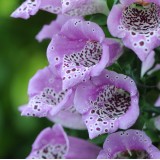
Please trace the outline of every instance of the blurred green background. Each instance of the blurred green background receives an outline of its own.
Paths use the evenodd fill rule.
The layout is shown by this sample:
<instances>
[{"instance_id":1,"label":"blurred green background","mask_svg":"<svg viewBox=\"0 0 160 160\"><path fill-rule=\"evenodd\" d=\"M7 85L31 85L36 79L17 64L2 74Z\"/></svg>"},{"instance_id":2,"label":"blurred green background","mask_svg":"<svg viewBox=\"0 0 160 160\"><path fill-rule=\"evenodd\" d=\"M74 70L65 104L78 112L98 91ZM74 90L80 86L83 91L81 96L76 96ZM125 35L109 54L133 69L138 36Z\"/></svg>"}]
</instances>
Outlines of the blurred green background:
<instances>
[{"instance_id":1,"label":"blurred green background","mask_svg":"<svg viewBox=\"0 0 160 160\"><path fill-rule=\"evenodd\" d=\"M26 21L21 19L14 19L10 17L10 14L21 4L23 0L0 0L0 93L1 91L0 98L0 158L25 158L31 150L31 146L35 138L40 131L44 128L53 124L45 119L31 118L21 117L18 111L18 106L27 103L28 98L27 95L27 88L29 79L35 74L37 70L42 68L47 65L46 53L46 49L48 45L49 41L46 41L40 44L35 40L35 36L39 31L43 25L43 24L48 23L54 18L53 15L46 12L39 12L37 15Z\"/></svg>"}]
</instances>

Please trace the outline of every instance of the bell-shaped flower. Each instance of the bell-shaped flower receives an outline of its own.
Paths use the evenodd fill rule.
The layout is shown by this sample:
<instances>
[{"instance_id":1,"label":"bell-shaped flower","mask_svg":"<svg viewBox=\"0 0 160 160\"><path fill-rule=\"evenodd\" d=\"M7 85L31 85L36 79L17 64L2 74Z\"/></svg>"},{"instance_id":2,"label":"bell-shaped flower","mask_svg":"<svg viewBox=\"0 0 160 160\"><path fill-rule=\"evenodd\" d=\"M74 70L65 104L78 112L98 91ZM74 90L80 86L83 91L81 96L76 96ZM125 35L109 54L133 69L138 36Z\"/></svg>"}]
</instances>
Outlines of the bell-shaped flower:
<instances>
[{"instance_id":1,"label":"bell-shaped flower","mask_svg":"<svg viewBox=\"0 0 160 160\"><path fill-rule=\"evenodd\" d=\"M91 139L99 135L106 133L110 133L114 132L119 129L127 129L133 125L137 119L139 115L138 94L137 87L132 79L126 76L121 74L117 74L116 72L104 70L100 76L94 77L89 81L82 84L78 86L76 91L74 101L77 111L82 114L83 119L88 129L89 135Z\"/></svg>"},{"instance_id":2,"label":"bell-shaped flower","mask_svg":"<svg viewBox=\"0 0 160 160\"><path fill-rule=\"evenodd\" d=\"M104 68L110 65L115 62L122 52L122 47L120 43L113 39L109 39L105 38L105 35L102 29L95 23L78 19L71 19L63 25L61 30L58 34L53 37L51 42L49 45L47 52L47 56L50 64L54 66L54 67L63 79L63 89L67 89L87 80L91 77L98 76L102 72Z\"/></svg>"},{"instance_id":3,"label":"bell-shaped flower","mask_svg":"<svg viewBox=\"0 0 160 160\"><path fill-rule=\"evenodd\" d=\"M60 125L55 125L51 128L47 128L42 131L41 132L36 139L32 146L32 150L28 157L26 158L31 159L77 159L93 159L97 158L100 148L97 146L84 140L74 137L68 136Z\"/></svg>"},{"instance_id":4,"label":"bell-shaped flower","mask_svg":"<svg viewBox=\"0 0 160 160\"><path fill-rule=\"evenodd\" d=\"M29 100L28 104L21 107L20 106L21 116L26 116L47 117L54 122L59 123L66 127L77 129L85 129L86 127L83 122L81 116L76 110L73 103L75 91L72 89L66 90L62 90L62 82L61 78L59 78L52 72L51 67L47 67L43 69L38 71L33 77L30 81L28 89Z\"/></svg>"},{"instance_id":5,"label":"bell-shaped flower","mask_svg":"<svg viewBox=\"0 0 160 160\"><path fill-rule=\"evenodd\" d=\"M160 45L160 2L157 0L120 0L120 4L114 5L109 15L107 22L110 33L114 36L122 39L125 46L133 50L137 55L140 59L142 61L144 61L148 55L149 54L150 54L152 50Z\"/></svg>"},{"instance_id":6,"label":"bell-shaped flower","mask_svg":"<svg viewBox=\"0 0 160 160\"><path fill-rule=\"evenodd\" d=\"M150 70L147 74L150 75L155 72L160 70L160 64L156 64L154 68Z\"/></svg>"},{"instance_id":7,"label":"bell-shaped flower","mask_svg":"<svg viewBox=\"0 0 160 160\"><path fill-rule=\"evenodd\" d=\"M20 18L27 19L36 14L39 10L43 10L51 13L58 14L64 14L72 16L83 16L97 13L101 13L107 15L108 11L108 7L106 1L104 0L63 0L27 0L21 4L21 6L16 9L11 15L12 17L16 18Z\"/></svg>"},{"instance_id":8,"label":"bell-shaped flower","mask_svg":"<svg viewBox=\"0 0 160 160\"><path fill-rule=\"evenodd\" d=\"M37 34L36 39L40 42L44 40L45 39L52 39L53 36L60 32L60 31L62 27L69 19L74 18L66 15L58 15L56 19L57 20L53 20L49 25L44 25L40 32Z\"/></svg>"},{"instance_id":9,"label":"bell-shaped flower","mask_svg":"<svg viewBox=\"0 0 160 160\"><path fill-rule=\"evenodd\" d=\"M98 157L98 159L159 159L160 157L160 152L152 143L151 139L145 134L145 132L138 130L132 130L132 129L130 130L117 132L109 135L104 143L103 148L100 153Z\"/></svg>"},{"instance_id":10,"label":"bell-shaped flower","mask_svg":"<svg viewBox=\"0 0 160 160\"><path fill-rule=\"evenodd\" d=\"M146 72L152 68L155 62L155 53L153 50L142 63L141 72L141 77L143 77Z\"/></svg>"},{"instance_id":11,"label":"bell-shaped flower","mask_svg":"<svg viewBox=\"0 0 160 160\"><path fill-rule=\"evenodd\" d=\"M156 107L160 107L160 94L157 100L156 99L155 105Z\"/></svg>"},{"instance_id":12,"label":"bell-shaped flower","mask_svg":"<svg viewBox=\"0 0 160 160\"><path fill-rule=\"evenodd\" d=\"M68 20L73 19L73 17L66 15L57 15L57 16L56 20L54 20L48 25L44 25L40 32L36 35L36 39L40 42L41 42L45 39L52 39L52 37L56 35L56 34L60 32L62 27ZM84 18L80 17L76 17L76 15L74 18L80 19L82 20Z\"/></svg>"}]
</instances>

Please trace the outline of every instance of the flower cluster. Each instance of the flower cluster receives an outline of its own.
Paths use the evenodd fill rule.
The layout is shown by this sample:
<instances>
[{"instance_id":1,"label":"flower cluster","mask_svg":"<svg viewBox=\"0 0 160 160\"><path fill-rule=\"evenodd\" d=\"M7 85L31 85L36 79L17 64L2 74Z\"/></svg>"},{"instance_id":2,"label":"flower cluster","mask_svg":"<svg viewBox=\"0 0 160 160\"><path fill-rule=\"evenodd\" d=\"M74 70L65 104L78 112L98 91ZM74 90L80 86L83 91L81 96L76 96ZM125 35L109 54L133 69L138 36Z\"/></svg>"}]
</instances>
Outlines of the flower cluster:
<instances>
[{"instance_id":1,"label":"flower cluster","mask_svg":"<svg viewBox=\"0 0 160 160\"><path fill-rule=\"evenodd\" d=\"M105 0L26 0L11 16L17 18L27 19L34 15L40 10L44 10L57 15L56 20L53 20L50 25L45 25L35 38L40 42L44 39L50 39L51 41L47 49L47 57L49 65L43 69L39 70L32 78L29 83L28 90L29 100L28 104L24 105L19 108L21 115L26 116L43 117L47 118L56 124L51 128L47 128L41 132L33 144L31 153L27 158L45 158L49 159L62 158L131 158L160 158L160 152L152 143L150 139L143 131L128 129L134 125L140 114L139 103L139 93L135 81L127 75L121 74L109 69L121 56L124 52L124 46L133 50L142 61L141 78L155 64L155 52L152 50L160 45L160 3L156 0L120 0L120 4L115 4L110 12ZM84 130L88 130L89 138L92 139L103 134L108 134L103 149L82 139L68 136L61 126L73 129ZM107 21L108 29L113 36L122 39L122 42L117 39L107 37L101 27L94 22L85 20L86 15L96 14L97 13L108 15ZM123 132L115 132L119 129L128 130ZM157 64L155 70L159 69ZM159 105L159 98L156 103Z\"/></svg>"}]
</instances>

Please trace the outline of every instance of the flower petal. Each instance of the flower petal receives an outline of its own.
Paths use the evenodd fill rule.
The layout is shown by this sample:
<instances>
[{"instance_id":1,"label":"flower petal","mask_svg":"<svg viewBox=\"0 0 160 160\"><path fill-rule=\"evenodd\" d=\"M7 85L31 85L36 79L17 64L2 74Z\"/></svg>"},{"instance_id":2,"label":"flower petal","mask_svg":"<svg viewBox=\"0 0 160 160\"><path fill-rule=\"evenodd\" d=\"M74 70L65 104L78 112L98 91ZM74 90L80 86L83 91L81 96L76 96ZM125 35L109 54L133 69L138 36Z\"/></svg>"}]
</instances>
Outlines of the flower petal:
<instances>
[{"instance_id":1,"label":"flower petal","mask_svg":"<svg viewBox=\"0 0 160 160\"><path fill-rule=\"evenodd\" d=\"M77 138L68 136L70 137L68 137L70 145L68 154L67 154L66 158L69 159L74 159L72 158L81 159L96 159L101 148L91 143L88 143L90 142Z\"/></svg>"},{"instance_id":2,"label":"flower petal","mask_svg":"<svg viewBox=\"0 0 160 160\"><path fill-rule=\"evenodd\" d=\"M108 17L107 22L108 28L111 34L115 37L124 38L126 34L125 31L125 30L120 29L120 20L122 16L122 13L124 6L120 4L115 5L113 6L111 11Z\"/></svg>"},{"instance_id":3,"label":"flower petal","mask_svg":"<svg viewBox=\"0 0 160 160\"><path fill-rule=\"evenodd\" d=\"M66 15L58 15L56 20L52 21L49 25L44 25L40 32L37 34L36 39L40 42L45 39L52 39L53 35L55 35L60 32L60 31L62 27L68 20L72 18L73 17L70 17Z\"/></svg>"},{"instance_id":4,"label":"flower petal","mask_svg":"<svg viewBox=\"0 0 160 160\"><path fill-rule=\"evenodd\" d=\"M51 12L49 13L60 14L62 13L62 5L60 0L41 0L41 4L40 9L46 11Z\"/></svg>"},{"instance_id":5,"label":"flower petal","mask_svg":"<svg viewBox=\"0 0 160 160\"><path fill-rule=\"evenodd\" d=\"M120 0L120 1L123 5L128 6L134 3L138 2L142 2L142 0ZM156 0L145 0L144 2L148 3L146 2L150 3L154 3L158 5L160 5L160 2Z\"/></svg>"},{"instance_id":6,"label":"flower petal","mask_svg":"<svg viewBox=\"0 0 160 160\"><path fill-rule=\"evenodd\" d=\"M83 115L83 119L88 129L90 139L105 133L110 133L115 132L118 128L125 129L129 128L134 124L137 119L139 115L138 96L138 92L134 81L130 78L121 74L117 74L116 72L108 71L104 70L100 76L94 77L89 81L78 86L75 95L74 101L76 109Z\"/></svg>"},{"instance_id":7,"label":"flower petal","mask_svg":"<svg viewBox=\"0 0 160 160\"><path fill-rule=\"evenodd\" d=\"M136 2L136 0L120 0L120 1L123 5L128 6L131 4ZM137 0L137 1L138 1L139 0Z\"/></svg>"},{"instance_id":8,"label":"flower petal","mask_svg":"<svg viewBox=\"0 0 160 160\"><path fill-rule=\"evenodd\" d=\"M146 74L150 75L155 72L160 70L160 64L156 64L156 66Z\"/></svg>"},{"instance_id":9,"label":"flower petal","mask_svg":"<svg viewBox=\"0 0 160 160\"><path fill-rule=\"evenodd\" d=\"M64 158L67 153L68 153L69 145L69 141L67 136L63 129L60 125L55 125L51 128L47 128L42 131L38 136L32 146L32 150L30 154L27 158L29 159L33 158L40 159L54 159L58 158L59 159Z\"/></svg>"},{"instance_id":10,"label":"flower petal","mask_svg":"<svg viewBox=\"0 0 160 160\"><path fill-rule=\"evenodd\" d=\"M48 116L49 120L50 120L56 123L60 124L65 127L73 129L77 129L82 130L86 129L86 127L83 121L82 122L82 117L76 110L74 106L69 107L65 108L61 111L55 116Z\"/></svg>"},{"instance_id":11,"label":"flower petal","mask_svg":"<svg viewBox=\"0 0 160 160\"><path fill-rule=\"evenodd\" d=\"M11 15L11 16L15 18L19 18L28 19L31 15L35 15L38 11L41 3L41 0L25 0L27 1L23 2L21 6L14 11Z\"/></svg>"},{"instance_id":12,"label":"flower petal","mask_svg":"<svg viewBox=\"0 0 160 160\"><path fill-rule=\"evenodd\" d=\"M62 89L62 80L53 74L53 73L49 67L47 67L42 70L39 70L35 75L30 81L29 85L28 92L30 99L28 106L23 109L22 114L23 115L28 116L32 116L45 117L48 115L52 115L52 116L58 113L61 109L65 107L65 105L71 101L70 98L72 94L72 89L64 91Z\"/></svg>"},{"instance_id":13,"label":"flower petal","mask_svg":"<svg viewBox=\"0 0 160 160\"><path fill-rule=\"evenodd\" d=\"M146 72L150 69L151 69L155 62L155 53L153 50L148 56L145 61L142 62L141 75L142 78Z\"/></svg>"},{"instance_id":14,"label":"flower petal","mask_svg":"<svg viewBox=\"0 0 160 160\"><path fill-rule=\"evenodd\" d=\"M14 11L11 15L12 17L16 18L20 18L27 19L36 14L40 9L43 10L53 13L60 14L61 12L61 1L57 0L25 0L27 1L23 2L21 6Z\"/></svg>"},{"instance_id":15,"label":"flower petal","mask_svg":"<svg viewBox=\"0 0 160 160\"><path fill-rule=\"evenodd\" d=\"M153 146L151 141L149 137L142 131L136 130L128 130L126 131L122 131L114 133L109 135L104 143L103 149L100 153L98 157L100 159L106 159L106 158L110 159L119 158L123 158L120 156L123 156L123 153L127 156L127 152L130 156L124 158L130 158L132 155L133 150L134 152L138 151L140 152L144 152L143 158L159 158L160 154L160 151Z\"/></svg>"},{"instance_id":16,"label":"flower petal","mask_svg":"<svg viewBox=\"0 0 160 160\"><path fill-rule=\"evenodd\" d=\"M160 107L160 96L159 96L155 103L156 108L157 107Z\"/></svg>"},{"instance_id":17,"label":"flower petal","mask_svg":"<svg viewBox=\"0 0 160 160\"><path fill-rule=\"evenodd\" d=\"M67 14L73 16L81 15L82 16L98 13L101 13L107 15L109 11L108 8L107 4L105 0L80 0L82 1L74 0L75 1L69 0L62 0L62 12L63 14Z\"/></svg>"},{"instance_id":18,"label":"flower petal","mask_svg":"<svg viewBox=\"0 0 160 160\"><path fill-rule=\"evenodd\" d=\"M85 21L78 19L72 19L66 23L62 28L61 33L62 34L66 37L72 40L86 40L91 39L93 41L97 41L102 42L104 40L105 36L105 35L102 29L95 23L89 21Z\"/></svg>"},{"instance_id":19,"label":"flower petal","mask_svg":"<svg viewBox=\"0 0 160 160\"><path fill-rule=\"evenodd\" d=\"M138 34L135 32L126 32L126 36L123 39L124 45L129 48L133 50L137 55L140 59L141 61L145 61L148 55L152 52L154 48L158 47L160 44L160 42L157 37L158 33L150 32L154 34L153 35L149 37L146 37L146 36L142 34L143 35ZM132 35L133 34L135 35Z\"/></svg>"},{"instance_id":20,"label":"flower petal","mask_svg":"<svg viewBox=\"0 0 160 160\"><path fill-rule=\"evenodd\" d=\"M150 53L151 52L152 52L154 48L158 47L160 44L160 38L159 17L159 13L160 5L154 4L156 3L151 3L147 6L145 7L144 5L143 9L137 7L135 3L136 2L138 1L134 0L127 0L125 1L121 0L121 4L114 5L108 17L107 24L108 24L108 28L111 34L116 37L121 38L122 38L124 45L134 51L140 59L141 61L145 61L145 60Z\"/></svg>"},{"instance_id":21,"label":"flower petal","mask_svg":"<svg viewBox=\"0 0 160 160\"><path fill-rule=\"evenodd\" d=\"M112 39L105 39L105 36L101 28L97 24L90 22L85 21L78 19L71 19L65 23L62 28L60 33L56 36L54 36L48 48L47 53L48 59L50 63L55 66L59 73L60 73L63 80L63 90L74 86L80 83L89 79L90 77L99 75L105 67L111 64L121 55L122 47L119 42Z\"/></svg>"}]
</instances>

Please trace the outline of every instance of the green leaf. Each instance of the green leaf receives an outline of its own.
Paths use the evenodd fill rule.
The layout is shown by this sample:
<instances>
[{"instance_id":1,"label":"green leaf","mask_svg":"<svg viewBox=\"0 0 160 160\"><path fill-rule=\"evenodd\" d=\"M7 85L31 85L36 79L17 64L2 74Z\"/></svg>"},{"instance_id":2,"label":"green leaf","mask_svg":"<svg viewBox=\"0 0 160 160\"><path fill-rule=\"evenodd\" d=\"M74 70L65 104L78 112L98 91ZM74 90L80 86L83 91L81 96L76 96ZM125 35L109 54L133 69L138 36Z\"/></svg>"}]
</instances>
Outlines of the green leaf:
<instances>
[{"instance_id":1,"label":"green leaf","mask_svg":"<svg viewBox=\"0 0 160 160\"><path fill-rule=\"evenodd\" d=\"M107 3L109 10L111 10L113 5L118 3L118 0L106 0L107 2Z\"/></svg>"},{"instance_id":2,"label":"green leaf","mask_svg":"<svg viewBox=\"0 0 160 160\"><path fill-rule=\"evenodd\" d=\"M90 21L97 23L99 25L106 25L107 17L105 15L101 14L93 14L95 15L91 16Z\"/></svg>"}]
</instances>

